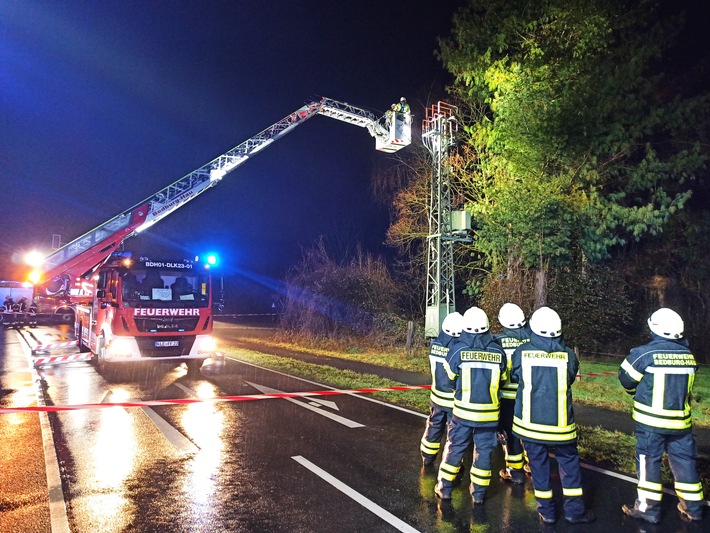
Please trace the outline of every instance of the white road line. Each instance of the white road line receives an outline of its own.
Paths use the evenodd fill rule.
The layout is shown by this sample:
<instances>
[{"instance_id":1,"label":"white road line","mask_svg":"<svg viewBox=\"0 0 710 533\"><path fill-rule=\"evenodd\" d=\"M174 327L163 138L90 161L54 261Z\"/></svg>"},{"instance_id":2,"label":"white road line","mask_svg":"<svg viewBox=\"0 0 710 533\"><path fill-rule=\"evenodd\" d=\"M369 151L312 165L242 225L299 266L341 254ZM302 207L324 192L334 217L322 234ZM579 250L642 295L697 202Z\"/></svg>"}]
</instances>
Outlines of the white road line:
<instances>
[{"instance_id":1,"label":"white road line","mask_svg":"<svg viewBox=\"0 0 710 533\"><path fill-rule=\"evenodd\" d=\"M174 448L181 454L194 453L200 450L196 445L154 411L151 407L141 407L141 409L146 416L153 422L158 429L167 439Z\"/></svg>"},{"instance_id":2,"label":"white road line","mask_svg":"<svg viewBox=\"0 0 710 533\"><path fill-rule=\"evenodd\" d=\"M340 389L303 378L295 376L245 361L229 356L226 357L226 358L239 363L254 367L280 375L331 390L340 390ZM365 394L349 393L344 394L367 401L368 401L393 409L397 410L416 416L423 418L428 418L428 415L372 398Z\"/></svg>"},{"instance_id":3,"label":"white road line","mask_svg":"<svg viewBox=\"0 0 710 533\"><path fill-rule=\"evenodd\" d=\"M591 465L584 463L580 463L580 467L599 473L635 484L637 484L637 479L631 477L626 475L610 471ZM674 490L665 487L661 490L665 493L673 496L677 496ZM705 500L705 505L710 507L710 501ZM550 454L550 455L554 457L554 454Z\"/></svg>"},{"instance_id":4,"label":"white road line","mask_svg":"<svg viewBox=\"0 0 710 533\"><path fill-rule=\"evenodd\" d=\"M366 427L362 424L335 414L325 411L319 406L315 406L290 398L283 398L283 399L323 416L350 428ZM276 394L284 392L264 386L249 382L245 382L249 385L255 388L265 394Z\"/></svg>"},{"instance_id":5,"label":"white road line","mask_svg":"<svg viewBox=\"0 0 710 533\"><path fill-rule=\"evenodd\" d=\"M401 520L347 485L308 460L301 456L291 456L294 460L315 474L382 519L400 531L408 533L419 533L419 531Z\"/></svg>"},{"instance_id":6,"label":"white road line","mask_svg":"<svg viewBox=\"0 0 710 533\"><path fill-rule=\"evenodd\" d=\"M184 385L180 383L173 383L173 385L174 385L190 396L195 398L199 397L197 393L191 389Z\"/></svg>"},{"instance_id":7,"label":"white road line","mask_svg":"<svg viewBox=\"0 0 710 533\"><path fill-rule=\"evenodd\" d=\"M63 491L53 435L47 412L39 412L39 416L48 489L51 533L70 533L66 508L65 497ZM29 371L32 376L33 381L39 385L41 381L37 371L31 363L31 351L28 345L20 339L20 344L29 364ZM35 390L37 406L45 406L44 398L41 390ZM16 333L17 337L21 337L20 333Z\"/></svg>"}]
</instances>

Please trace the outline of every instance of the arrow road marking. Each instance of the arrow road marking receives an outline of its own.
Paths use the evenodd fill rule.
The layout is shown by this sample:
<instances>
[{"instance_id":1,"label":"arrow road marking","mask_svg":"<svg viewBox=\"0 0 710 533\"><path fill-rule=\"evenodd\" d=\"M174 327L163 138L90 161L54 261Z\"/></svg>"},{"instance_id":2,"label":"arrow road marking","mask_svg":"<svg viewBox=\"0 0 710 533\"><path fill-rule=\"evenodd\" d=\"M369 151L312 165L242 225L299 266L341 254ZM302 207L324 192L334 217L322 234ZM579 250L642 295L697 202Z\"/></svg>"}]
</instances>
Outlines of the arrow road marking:
<instances>
[{"instance_id":1,"label":"arrow road marking","mask_svg":"<svg viewBox=\"0 0 710 533\"><path fill-rule=\"evenodd\" d=\"M316 407L306 403L290 398L282 398L297 405L310 410L348 427L353 428L364 427L364 425L338 415L324 411L320 407ZM268 394L280 394L284 392L250 382L245 382L249 385L260 391L261 393ZM322 400L318 400L317 403L322 403Z\"/></svg>"},{"instance_id":2,"label":"arrow road marking","mask_svg":"<svg viewBox=\"0 0 710 533\"><path fill-rule=\"evenodd\" d=\"M310 402L308 402L312 405L315 404L316 406L321 405L319 406L327 407L336 411L340 411L336 403L331 401L319 399L320 398L312 398Z\"/></svg>"}]
</instances>

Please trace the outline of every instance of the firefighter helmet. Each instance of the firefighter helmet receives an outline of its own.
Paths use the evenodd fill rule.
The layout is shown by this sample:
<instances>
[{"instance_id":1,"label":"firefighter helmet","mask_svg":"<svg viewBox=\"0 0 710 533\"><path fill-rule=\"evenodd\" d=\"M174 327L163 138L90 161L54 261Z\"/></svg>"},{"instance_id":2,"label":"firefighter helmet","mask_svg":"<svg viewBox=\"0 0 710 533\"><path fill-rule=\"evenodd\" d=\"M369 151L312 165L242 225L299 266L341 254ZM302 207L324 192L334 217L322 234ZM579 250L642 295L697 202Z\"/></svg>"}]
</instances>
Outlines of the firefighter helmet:
<instances>
[{"instance_id":1,"label":"firefighter helmet","mask_svg":"<svg viewBox=\"0 0 710 533\"><path fill-rule=\"evenodd\" d=\"M552 338L561 336L561 320L557 312L548 307L541 307L532 314L530 321L530 329L539 336Z\"/></svg>"},{"instance_id":2,"label":"firefighter helmet","mask_svg":"<svg viewBox=\"0 0 710 533\"><path fill-rule=\"evenodd\" d=\"M453 337L459 337L463 329L463 316L458 312L452 312L445 317L442 323L442 331L447 334Z\"/></svg>"},{"instance_id":3,"label":"firefighter helmet","mask_svg":"<svg viewBox=\"0 0 710 533\"><path fill-rule=\"evenodd\" d=\"M466 311L463 316L463 329L468 332L478 334L488 331L489 327L489 320L485 312L481 309L477 307L472 307Z\"/></svg>"},{"instance_id":4,"label":"firefighter helmet","mask_svg":"<svg viewBox=\"0 0 710 533\"><path fill-rule=\"evenodd\" d=\"M498 318L501 325L506 328L515 329L519 328L525 325L526 322L524 313L520 307L513 303L505 303L499 310Z\"/></svg>"},{"instance_id":5,"label":"firefighter helmet","mask_svg":"<svg viewBox=\"0 0 710 533\"><path fill-rule=\"evenodd\" d=\"M683 337L684 331L684 322L678 313L669 308L660 308L651 315L648 319L648 325L651 331L661 337L669 339L679 339Z\"/></svg>"},{"instance_id":6,"label":"firefighter helmet","mask_svg":"<svg viewBox=\"0 0 710 533\"><path fill-rule=\"evenodd\" d=\"M406 99L405 97L401 97L400 100L400 102L405 103L406 103Z\"/></svg>"}]
</instances>

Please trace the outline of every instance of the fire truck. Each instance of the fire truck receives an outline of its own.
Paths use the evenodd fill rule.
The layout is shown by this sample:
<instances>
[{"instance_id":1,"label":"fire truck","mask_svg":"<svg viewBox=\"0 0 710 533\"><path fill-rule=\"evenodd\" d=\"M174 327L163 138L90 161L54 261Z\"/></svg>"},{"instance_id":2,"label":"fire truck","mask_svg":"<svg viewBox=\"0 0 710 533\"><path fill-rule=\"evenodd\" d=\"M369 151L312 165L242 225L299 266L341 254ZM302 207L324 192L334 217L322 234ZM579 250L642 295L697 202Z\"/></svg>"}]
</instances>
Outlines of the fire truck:
<instances>
[{"instance_id":1,"label":"fire truck","mask_svg":"<svg viewBox=\"0 0 710 533\"><path fill-rule=\"evenodd\" d=\"M214 355L215 344L210 334L212 326L212 296L209 272L201 267L199 262L189 260L169 261L141 258L136 260L127 252L116 252L100 267L95 276L95 292L90 303L76 305L75 334L82 348L92 353L99 368L104 368L107 363L119 361L127 362L148 359L166 361L185 361L190 371L196 371L207 357Z\"/></svg>"},{"instance_id":2,"label":"fire truck","mask_svg":"<svg viewBox=\"0 0 710 533\"><path fill-rule=\"evenodd\" d=\"M75 336L81 351L89 352L100 368L112 363L144 360L185 361L193 371L216 351L212 337L212 300L211 281L206 271L189 261L135 259L120 250L125 240L140 233L217 184L230 172L313 116L320 114L365 128L375 139L375 149L392 154L411 143L411 116L407 113L389 113L379 117L364 109L326 98L322 98L305 105L266 129L45 257L36 279L36 298L41 301L68 301L75 312ZM182 292L184 284L190 289Z\"/></svg>"}]
</instances>

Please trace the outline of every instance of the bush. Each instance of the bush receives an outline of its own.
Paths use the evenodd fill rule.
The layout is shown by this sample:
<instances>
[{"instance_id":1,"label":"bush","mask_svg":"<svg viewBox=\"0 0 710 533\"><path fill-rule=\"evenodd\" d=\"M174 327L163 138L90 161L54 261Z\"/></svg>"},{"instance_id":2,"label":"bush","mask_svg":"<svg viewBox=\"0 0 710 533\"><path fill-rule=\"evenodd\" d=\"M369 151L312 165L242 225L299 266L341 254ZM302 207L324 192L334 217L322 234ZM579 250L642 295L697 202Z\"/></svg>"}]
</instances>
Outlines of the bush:
<instances>
[{"instance_id":1,"label":"bush","mask_svg":"<svg viewBox=\"0 0 710 533\"><path fill-rule=\"evenodd\" d=\"M361 252L354 258L341 265L336 264L328 255L322 239L312 248L305 251L301 262L288 275L286 281L287 289L280 325L288 334L317 341L336 341L349 344L363 342L372 345L390 345L403 343L406 335L406 320L398 316L397 309L400 298L400 291L383 261Z\"/></svg>"}]
</instances>

